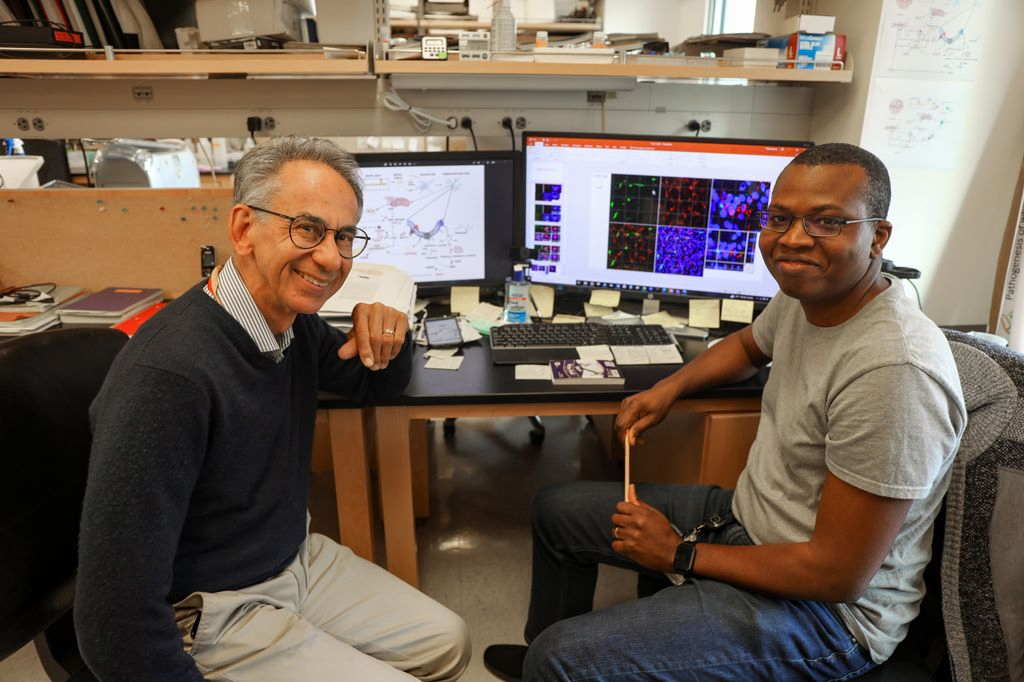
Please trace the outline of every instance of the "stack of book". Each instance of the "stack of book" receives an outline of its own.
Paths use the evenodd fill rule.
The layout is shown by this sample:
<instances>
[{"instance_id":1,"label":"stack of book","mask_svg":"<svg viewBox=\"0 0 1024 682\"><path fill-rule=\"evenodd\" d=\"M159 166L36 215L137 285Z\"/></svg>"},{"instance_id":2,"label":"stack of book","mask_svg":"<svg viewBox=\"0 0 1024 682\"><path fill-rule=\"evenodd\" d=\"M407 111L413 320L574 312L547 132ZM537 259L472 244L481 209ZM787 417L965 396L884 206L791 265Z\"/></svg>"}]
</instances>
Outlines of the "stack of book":
<instances>
[{"instance_id":1,"label":"stack of book","mask_svg":"<svg viewBox=\"0 0 1024 682\"><path fill-rule=\"evenodd\" d=\"M58 313L62 307L83 294L81 287L57 285L50 291L46 291L34 299L18 303L10 303L0 296L0 337L18 336L51 328L59 323Z\"/></svg>"},{"instance_id":2,"label":"stack of book","mask_svg":"<svg viewBox=\"0 0 1024 682\"><path fill-rule=\"evenodd\" d=\"M61 308L58 313L61 324L65 326L112 326L132 317L144 309L160 301L164 295L161 289L147 288L110 287L78 299Z\"/></svg>"},{"instance_id":3,"label":"stack of book","mask_svg":"<svg viewBox=\"0 0 1024 682\"><path fill-rule=\"evenodd\" d=\"M81 33L86 46L98 48L108 45L118 49L132 48L161 49L163 45L150 17L141 3L118 0L0 0L0 22L18 22L13 27L28 27L43 25L38 22L48 22Z\"/></svg>"}]
</instances>

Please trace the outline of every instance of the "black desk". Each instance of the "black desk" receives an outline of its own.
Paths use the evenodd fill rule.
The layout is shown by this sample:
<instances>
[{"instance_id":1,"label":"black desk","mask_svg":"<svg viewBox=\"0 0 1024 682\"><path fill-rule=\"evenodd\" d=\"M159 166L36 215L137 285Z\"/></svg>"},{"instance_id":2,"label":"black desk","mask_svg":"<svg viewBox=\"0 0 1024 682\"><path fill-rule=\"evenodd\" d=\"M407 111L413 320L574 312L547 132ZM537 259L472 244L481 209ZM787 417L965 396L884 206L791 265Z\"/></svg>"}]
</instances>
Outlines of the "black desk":
<instances>
[{"instance_id":1,"label":"black desk","mask_svg":"<svg viewBox=\"0 0 1024 682\"><path fill-rule=\"evenodd\" d=\"M555 386L545 381L516 381L513 366L493 366L486 339L462 348L465 359L458 371L425 370L422 346L415 349L412 380L402 396L365 412L346 400L322 398L319 406L328 410L342 538L358 555L373 560L366 428L373 428L378 470L388 569L414 586L418 584L414 515L417 507L425 508L428 492L426 456L426 420L430 418L592 415L615 415L623 398L647 387L678 369L679 365L620 367L626 379L625 386ZM761 393L767 374L764 369L760 375L739 384L719 388L678 401L672 410L703 413L707 418L702 457L713 461L717 451L735 450L736 422L727 418L731 415L749 416L759 412ZM683 352L687 362L706 347L702 342L688 341Z\"/></svg>"}]
</instances>

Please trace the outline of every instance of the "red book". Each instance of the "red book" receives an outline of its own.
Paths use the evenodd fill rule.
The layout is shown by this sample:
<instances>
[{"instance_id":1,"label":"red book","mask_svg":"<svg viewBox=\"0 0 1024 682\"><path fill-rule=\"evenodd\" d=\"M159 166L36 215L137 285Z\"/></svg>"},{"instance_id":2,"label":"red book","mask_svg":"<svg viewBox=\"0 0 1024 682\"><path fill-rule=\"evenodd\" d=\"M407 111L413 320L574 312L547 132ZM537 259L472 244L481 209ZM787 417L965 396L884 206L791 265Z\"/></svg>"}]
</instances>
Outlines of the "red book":
<instances>
[{"instance_id":1,"label":"red book","mask_svg":"<svg viewBox=\"0 0 1024 682\"><path fill-rule=\"evenodd\" d=\"M144 309L135 315L113 326L112 328L120 330L130 337L134 335L141 325L161 309L167 305L163 301L152 305Z\"/></svg>"}]
</instances>

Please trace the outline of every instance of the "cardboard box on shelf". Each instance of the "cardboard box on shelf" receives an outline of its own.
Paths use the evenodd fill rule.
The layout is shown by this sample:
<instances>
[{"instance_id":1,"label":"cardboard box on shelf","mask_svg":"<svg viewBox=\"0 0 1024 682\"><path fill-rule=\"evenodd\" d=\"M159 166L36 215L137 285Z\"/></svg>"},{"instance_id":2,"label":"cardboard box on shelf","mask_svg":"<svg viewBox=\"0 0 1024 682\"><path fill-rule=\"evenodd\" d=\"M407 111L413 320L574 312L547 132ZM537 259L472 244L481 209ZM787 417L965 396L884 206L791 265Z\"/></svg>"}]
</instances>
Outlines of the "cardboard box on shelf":
<instances>
[{"instance_id":1,"label":"cardboard box on shelf","mask_svg":"<svg viewBox=\"0 0 1024 682\"><path fill-rule=\"evenodd\" d=\"M833 32L835 27L835 16L802 14L800 15L791 17L783 21L782 28L786 33L800 33L823 34Z\"/></svg>"},{"instance_id":2,"label":"cardboard box on shelf","mask_svg":"<svg viewBox=\"0 0 1024 682\"><path fill-rule=\"evenodd\" d=\"M780 49L780 58L787 61L780 63L779 68L833 70L841 70L842 66L833 62L845 61L846 34L816 34L795 33L786 35L774 36L762 42L761 47Z\"/></svg>"},{"instance_id":3,"label":"cardboard box on shelf","mask_svg":"<svg viewBox=\"0 0 1024 682\"><path fill-rule=\"evenodd\" d=\"M286 40L299 40L301 36L301 16L314 14L310 0L195 0L196 20L203 41L210 42L252 36L275 38Z\"/></svg>"}]
</instances>

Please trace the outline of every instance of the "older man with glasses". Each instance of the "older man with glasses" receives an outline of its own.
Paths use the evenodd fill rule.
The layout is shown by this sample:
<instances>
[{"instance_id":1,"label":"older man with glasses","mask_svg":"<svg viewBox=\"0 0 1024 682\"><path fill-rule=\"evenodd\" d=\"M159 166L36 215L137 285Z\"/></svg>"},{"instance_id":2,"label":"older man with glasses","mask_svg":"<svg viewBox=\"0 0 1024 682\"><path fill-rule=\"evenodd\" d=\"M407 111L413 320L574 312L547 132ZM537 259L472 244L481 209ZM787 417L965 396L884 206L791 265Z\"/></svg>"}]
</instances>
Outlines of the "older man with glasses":
<instances>
[{"instance_id":1,"label":"older man with glasses","mask_svg":"<svg viewBox=\"0 0 1024 682\"><path fill-rule=\"evenodd\" d=\"M429 680L456 680L469 661L468 632L461 618L405 583L324 536L308 533L307 501L317 393L320 388L366 402L400 393L411 376L406 314L377 303L355 306L352 330L345 339L316 314L325 301L341 287L369 238L356 227L363 206L358 169L352 157L324 139L278 138L247 152L237 167L229 230L235 253L223 266L161 311L136 334L116 360L92 408L94 440L82 520L75 620L82 654L101 680Z\"/></svg>"},{"instance_id":2,"label":"older man with glasses","mask_svg":"<svg viewBox=\"0 0 1024 682\"><path fill-rule=\"evenodd\" d=\"M924 589L923 570L930 556L932 530L966 418L957 370L944 335L881 270L882 253L893 227L885 218L890 200L889 174L876 156L850 144L825 144L801 153L777 178L767 210L758 214L760 252L781 290L753 324L729 336L671 376L623 402L615 424L620 437L631 442L663 419L676 399L721 384L744 380L772 360L758 432L735 490L706 486L638 485L624 502L620 483L579 482L543 489L533 502L533 584L524 635L530 646L492 645L483 654L486 667L503 680L835 680L856 678L890 656L917 612ZM597 569L600 562L638 571L645 597L591 613Z\"/></svg>"}]
</instances>

